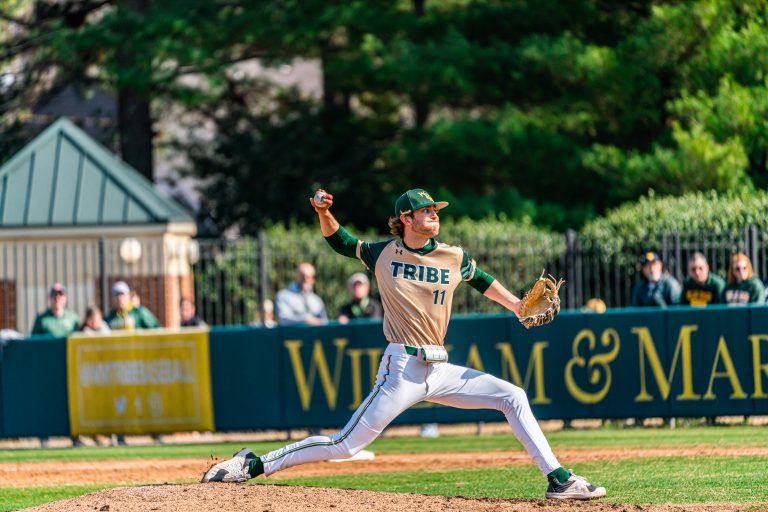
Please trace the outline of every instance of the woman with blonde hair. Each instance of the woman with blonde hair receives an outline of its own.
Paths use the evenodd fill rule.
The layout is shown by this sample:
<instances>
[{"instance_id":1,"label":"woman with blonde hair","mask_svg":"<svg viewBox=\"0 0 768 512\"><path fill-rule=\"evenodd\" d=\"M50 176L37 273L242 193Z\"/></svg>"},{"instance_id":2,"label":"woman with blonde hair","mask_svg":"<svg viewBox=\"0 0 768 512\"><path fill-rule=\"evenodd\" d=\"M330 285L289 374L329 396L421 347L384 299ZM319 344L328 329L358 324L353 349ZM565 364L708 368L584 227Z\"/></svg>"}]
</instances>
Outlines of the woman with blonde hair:
<instances>
[{"instance_id":1,"label":"woman with blonde hair","mask_svg":"<svg viewBox=\"0 0 768 512\"><path fill-rule=\"evenodd\" d=\"M732 256L728 270L727 283L723 293L723 301L730 305L757 304L765 304L765 289L763 284L755 274L750 260L744 253L738 252Z\"/></svg>"}]
</instances>

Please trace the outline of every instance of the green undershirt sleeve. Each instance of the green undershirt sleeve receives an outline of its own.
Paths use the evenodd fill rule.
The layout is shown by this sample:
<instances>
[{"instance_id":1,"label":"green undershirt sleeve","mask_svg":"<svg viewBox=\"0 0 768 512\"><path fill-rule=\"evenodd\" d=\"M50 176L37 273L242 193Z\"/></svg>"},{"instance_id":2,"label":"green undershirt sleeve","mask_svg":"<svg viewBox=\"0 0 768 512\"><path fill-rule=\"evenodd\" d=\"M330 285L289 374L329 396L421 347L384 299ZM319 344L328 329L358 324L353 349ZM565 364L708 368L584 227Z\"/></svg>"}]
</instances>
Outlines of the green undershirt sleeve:
<instances>
[{"instance_id":1,"label":"green undershirt sleeve","mask_svg":"<svg viewBox=\"0 0 768 512\"><path fill-rule=\"evenodd\" d=\"M336 232L329 236L325 237L325 239L332 248L339 254L352 258L357 258L356 252L358 241L358 239L349 234L341 225Z\"/></svg>"},{"instance_id":2,"label":"green undershirt sleeve","mask_svg":"<svg viewBox=\"0 0 768 512\"><path fill-rule=\"evenodd\" d=\"M495 279L494 277L478 268L476 268L473 278L466 282L474 288L482 294L489 288Z\"/></svg>"}]
</instances>

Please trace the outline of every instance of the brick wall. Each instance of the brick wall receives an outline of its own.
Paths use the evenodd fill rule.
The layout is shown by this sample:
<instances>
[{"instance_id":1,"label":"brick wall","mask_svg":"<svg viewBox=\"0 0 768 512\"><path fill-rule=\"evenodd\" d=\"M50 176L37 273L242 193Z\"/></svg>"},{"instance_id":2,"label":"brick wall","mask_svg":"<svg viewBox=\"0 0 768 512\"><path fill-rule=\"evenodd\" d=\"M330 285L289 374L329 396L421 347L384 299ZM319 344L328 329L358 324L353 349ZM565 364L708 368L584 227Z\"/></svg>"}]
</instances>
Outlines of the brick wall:
<instances>
[{"instance_id":1,"label":"brick wall","mask_svg":"<svg viewBox=\"0 0 768 512\"><path fill-rule=\"evenodd\" d=\"M17 317L16 284L15 280L0 280L0 328L5 329L17 329Z\"/></svg>"}]
</instances>

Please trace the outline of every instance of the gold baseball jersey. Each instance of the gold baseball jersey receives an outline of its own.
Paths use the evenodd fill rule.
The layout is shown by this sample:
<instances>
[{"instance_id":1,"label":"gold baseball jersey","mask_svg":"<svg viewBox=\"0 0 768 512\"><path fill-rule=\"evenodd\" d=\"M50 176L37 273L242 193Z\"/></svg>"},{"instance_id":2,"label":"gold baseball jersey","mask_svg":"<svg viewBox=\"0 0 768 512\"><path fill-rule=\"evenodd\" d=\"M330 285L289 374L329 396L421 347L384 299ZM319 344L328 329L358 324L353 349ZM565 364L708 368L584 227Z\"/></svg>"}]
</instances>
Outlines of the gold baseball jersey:
<instances>
[{"instance_id":1,"label":"gold baseball jersey","mask_svg":"<svg viewBox=\"0 0 768 512\"><path fill-rule=\"evenodd\" d=\"M384 310L384 336L389 341L413 346L442 345L450 318L453 295L456 288L461 282L471 280L475 274L475 262L471 260L463 249L431 240L424 248L416 250L407 247L402 240L391 240L386 242L368 243L357 241L356 256L375 274Z\"/></svg>"}]
</instances>

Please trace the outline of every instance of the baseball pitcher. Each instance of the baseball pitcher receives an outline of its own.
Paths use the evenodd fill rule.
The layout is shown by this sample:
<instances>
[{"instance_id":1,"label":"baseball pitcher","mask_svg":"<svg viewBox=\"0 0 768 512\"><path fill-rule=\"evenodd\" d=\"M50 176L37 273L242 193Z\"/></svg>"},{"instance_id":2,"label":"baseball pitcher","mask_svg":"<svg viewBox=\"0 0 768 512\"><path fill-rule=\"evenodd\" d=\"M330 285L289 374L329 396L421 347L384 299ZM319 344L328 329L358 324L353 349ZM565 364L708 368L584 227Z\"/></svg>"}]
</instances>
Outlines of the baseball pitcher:
<instances>
[{"instance_id":1,"label":"baseball pitcher","mask_svg":"<svg viewBox=\"0 0 768 512\"><path fill-rule=\"evenodd\" d=\"M260 456L245 448L226 461L214 465L204 474L202 482L242 482L263 473L267 476L284 469L304 463L351 457L372 442L396 416L417 403L425 401L466 409L488 408L498 410L504 414L512 430L549 482L545 496L556 499L591 499L605 496L606 490L563 468L557 460L532 413L525 391L509 382L482 372L450 363L443 343L449 321L454 290L464 281L481 293L521 317L523 302L491 276L479 269L463 249L435 241L440 228L438 211L448 206L447 202L435 200L423 189L412 189L401 195L395 203L395 215L388 220L394 239L370 244L359 240L342 228L330 211L334 196L321 190L309 201L318 215L322 232L329 245L340 254L360 260L376 277L384 309L383 331L388 344L381 361L374 387L342 430L330 436L316 435Z\"/></svg>"}]
</instances>

